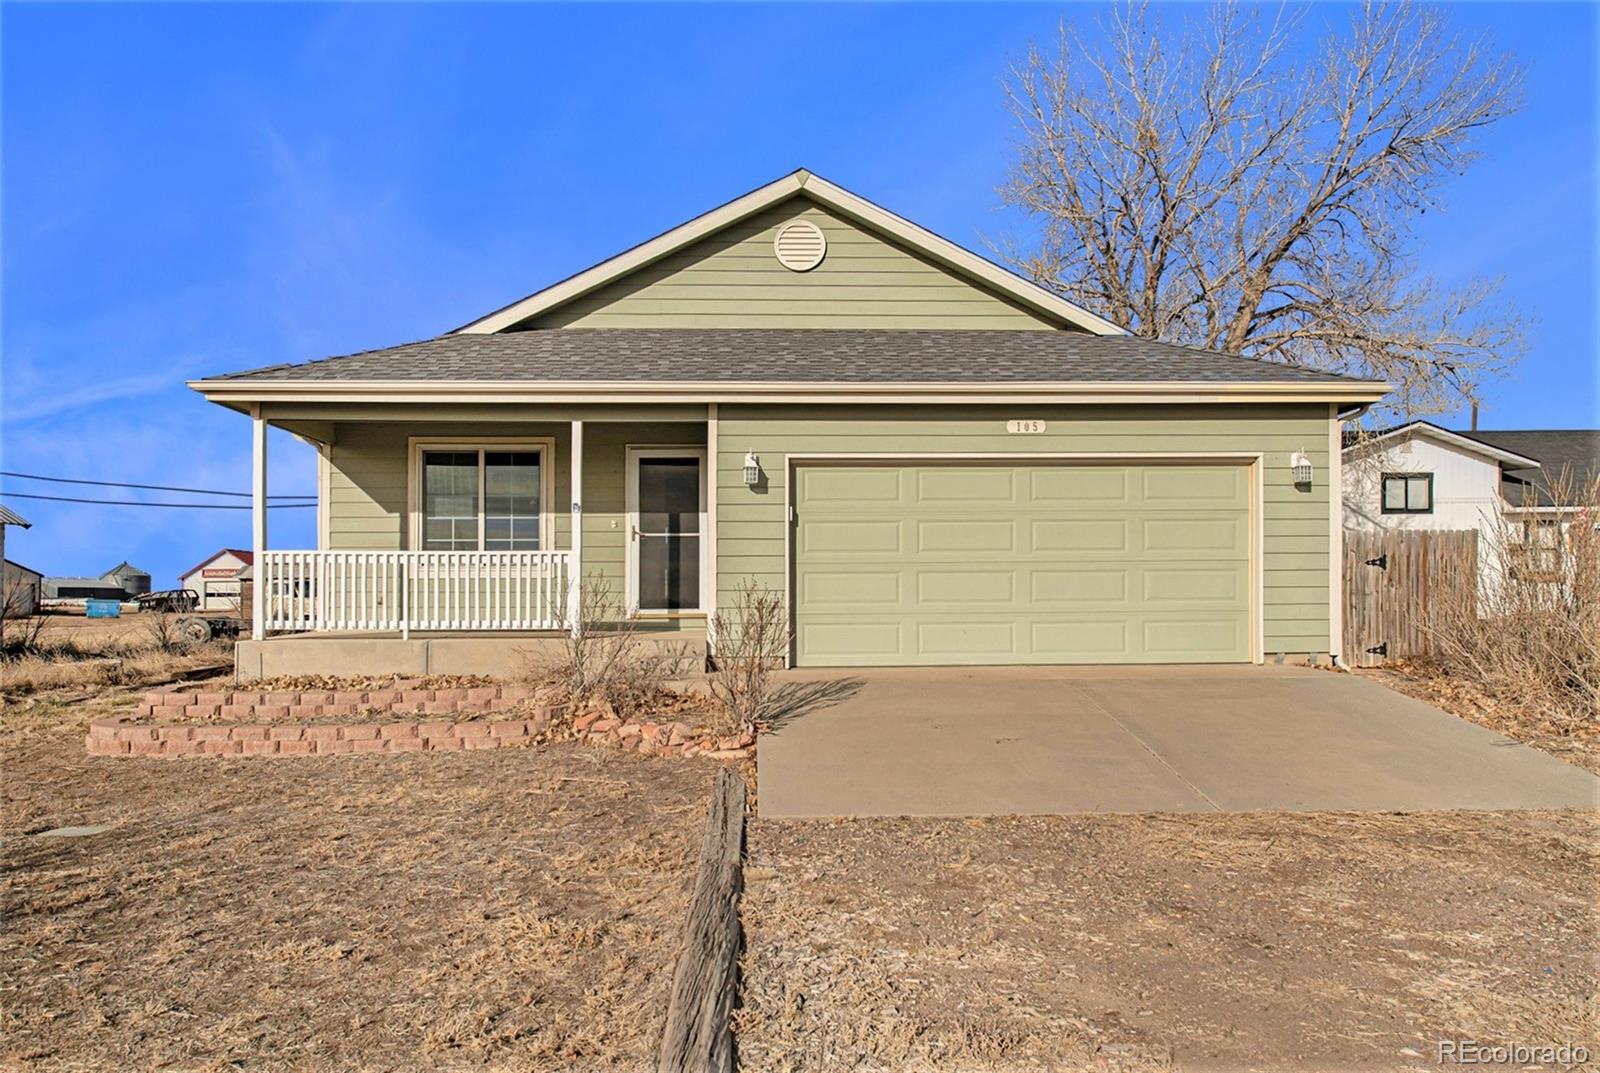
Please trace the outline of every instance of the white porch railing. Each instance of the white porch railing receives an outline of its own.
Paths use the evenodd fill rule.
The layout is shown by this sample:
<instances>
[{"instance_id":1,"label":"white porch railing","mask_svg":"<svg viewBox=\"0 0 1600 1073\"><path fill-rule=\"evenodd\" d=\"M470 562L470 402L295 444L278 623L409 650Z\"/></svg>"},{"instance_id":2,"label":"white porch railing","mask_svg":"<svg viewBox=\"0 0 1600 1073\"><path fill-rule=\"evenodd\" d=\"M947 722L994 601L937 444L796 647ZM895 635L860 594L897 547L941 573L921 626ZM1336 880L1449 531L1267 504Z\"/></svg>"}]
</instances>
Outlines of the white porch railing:
<instances>
[{"instance_id":1,"label":"white porch railing","mask_svg":"<svg viewBox=\"0 0 1600 1073\"><path fill-rule=\"evenodd\" d=\"M255 563L255 599L262 601L263 625L267 632L346 631L495 631L564 629L570 557L569 551L475 551L471 552L278 550L261 552Z\"/></svg>"}]
</instances>

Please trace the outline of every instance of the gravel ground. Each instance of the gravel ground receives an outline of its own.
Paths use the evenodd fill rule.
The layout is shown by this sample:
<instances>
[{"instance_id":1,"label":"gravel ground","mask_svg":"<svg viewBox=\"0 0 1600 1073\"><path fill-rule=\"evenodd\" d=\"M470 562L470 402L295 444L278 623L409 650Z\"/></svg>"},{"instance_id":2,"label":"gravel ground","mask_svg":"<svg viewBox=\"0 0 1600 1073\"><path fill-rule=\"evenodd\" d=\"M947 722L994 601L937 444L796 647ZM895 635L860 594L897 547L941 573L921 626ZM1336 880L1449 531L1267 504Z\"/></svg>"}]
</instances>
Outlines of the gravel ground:
<instances>
[{"instance_id":1,"label":"gravel ground","mask_svg":"<svg viewBox=\"0 0 1600 1073\"><path fill-rule=\"evenodd\" d=\"M1597 1055L1597 882L1600 846L1595 813L1257 814L936 820L758 821L751 826L743 917L748 935L738 1045L747 1071L1206 1069L1241 1071L1437 1069L1435 1040L1458 1037L1517 1043L1586 1042Z\"/></svg>"},{"instance_id":2,"label":"gravel ground","mask_svg":"<svg viewBox=\"0 0 1600 1073\"><path fill-rule=\"evenodd\" d=\"M563 746L540 750L331 758L149 761L86 758L81 724L132 696L63 708L49 729L46 706L9 707L23 726L0 736L4 751L4 902L0 938L0 1067L36 1070L509 1070L653 1068L714 766ZM42 836L46 828L106 823L107 833L75 838Z\"/></svg>"}]
</instances>

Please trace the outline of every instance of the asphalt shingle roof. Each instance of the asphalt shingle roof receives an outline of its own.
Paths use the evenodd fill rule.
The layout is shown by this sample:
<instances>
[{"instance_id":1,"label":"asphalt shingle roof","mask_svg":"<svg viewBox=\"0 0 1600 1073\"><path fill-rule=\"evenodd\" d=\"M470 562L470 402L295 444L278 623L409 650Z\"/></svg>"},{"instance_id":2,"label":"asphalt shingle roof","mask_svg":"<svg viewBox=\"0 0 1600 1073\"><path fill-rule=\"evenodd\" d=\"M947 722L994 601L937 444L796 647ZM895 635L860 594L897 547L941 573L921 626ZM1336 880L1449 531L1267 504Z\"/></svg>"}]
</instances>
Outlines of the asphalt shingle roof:
<instances>
[{"instance_id":1,"label":"asphalt shingle roof","mask_svg":"<svg viewBox=\"0 0 1600 1073\"><path fill-rule=\"evenodd\" d=\"M1509 501L1531 505L1536 501L1539 506L1557 505L1550 486L1565 471L1578 488L1600 475L1600 430L1588 429L1563 430L1524 430L1470 431L1459 434L1487 444L1540 460L1541 466L1538 472L1522 471L1504 481L1504 493Z\"/></svg>"},{"instance_id":2,"label":"asphalt shingle roof","mask_svg":"<svg viewBox=\"0 0 1600 1073\"><path fill-rule=\"evenodd\" d=\"M1364 383L1354 378L1127 336L1102 336L1062 331L788 329L560 329L489 334L458 334L361 353L243 371L216 378L231 381L475 381L553 383L641 382L910 384L915 383L1065 383L1069 382Z\"/></svg>"}]
</instances>

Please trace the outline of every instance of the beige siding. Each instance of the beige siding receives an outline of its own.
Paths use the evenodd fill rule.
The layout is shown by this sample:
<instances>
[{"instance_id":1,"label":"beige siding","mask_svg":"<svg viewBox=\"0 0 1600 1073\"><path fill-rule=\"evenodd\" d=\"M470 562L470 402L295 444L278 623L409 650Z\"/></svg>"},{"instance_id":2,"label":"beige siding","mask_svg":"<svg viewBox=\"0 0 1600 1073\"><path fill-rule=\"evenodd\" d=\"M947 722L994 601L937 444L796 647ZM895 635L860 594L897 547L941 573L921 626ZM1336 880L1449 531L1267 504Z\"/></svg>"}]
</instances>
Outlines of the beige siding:
<instances>
[{"instance_id":1,"label":"beige siding","mask_svg":"<svg viewBox=\"0 0 1600 1073\"><path fill-rule=\"evenodd\" d=\"M553 514L557 548L570 548L570 425L559 423L440 423L340 422L330 454L329 495L329 549L401 549L407 546L410 530L407 518L408 437L449 438L470 442L476 437L542 437L555 439ZM593 422L585 424L584 497L584 573L605 576L621 600L626 529L624 488L625 454L627 446L705 444L705 422L616 423Z\"/></svg>"},{"instance_id":2,"label":"beige siding","mask_svg":"<svg viewBox=\"0 0 1600 1073\"><path fill-rule=\"evenodd\" d=\"M797 454L1064 453L1134 454L1264 452L1264 523L1263 614L1266 652L1328 652L1329 641L1328 407L1315 405L1000 407L911 406L895 408L721 406L720 410L718 476L718 577L724 601L745 573L778 590L785 585L785 490L788 456ZM1304 448L1316 467L1317 481L1309 491L1294 487L1287 462L1291 453ZM755 491L743 484L741 467L746 450L758 452L768 481ZM1045 419L1048 431L1040 435L1007 435L1006 421L1018 417Z\"/></svg>"},{"instance_id":3,"label":"beige siding","mask_svg":"<svg viewBox=\"0 0 1600 1073\"><path fill-rule=\"evenodd\" d=\"M1050 322L801 196L780 204L636 272L525 323L518 328L599 327L651 327L1013 329L1050 329ZM774 257L772 241L780 225L797 218L809 219L822 229L829 245L823 263L801 274L784 268Z\"/></svg>"}]
</instances>

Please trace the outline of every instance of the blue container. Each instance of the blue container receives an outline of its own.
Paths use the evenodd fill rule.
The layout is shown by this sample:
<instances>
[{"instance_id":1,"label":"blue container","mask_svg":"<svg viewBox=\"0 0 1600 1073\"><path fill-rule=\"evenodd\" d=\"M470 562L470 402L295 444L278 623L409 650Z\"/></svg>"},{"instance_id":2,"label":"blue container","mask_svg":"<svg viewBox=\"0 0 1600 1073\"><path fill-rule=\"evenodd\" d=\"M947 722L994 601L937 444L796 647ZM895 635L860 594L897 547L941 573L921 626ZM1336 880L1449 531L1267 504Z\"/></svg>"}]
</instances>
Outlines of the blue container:
<instances>
[{"instance_id":1,"label":"blue container","mask_svg":"<svg viewBox=\"0 0 1600 1073\"><path fill-rule=\"evenodd\" d=\"M87 599L85 603L87 618L115 618L120 617L121 602L117 600L101 599Z\"/></svg>"}]
</instances>

